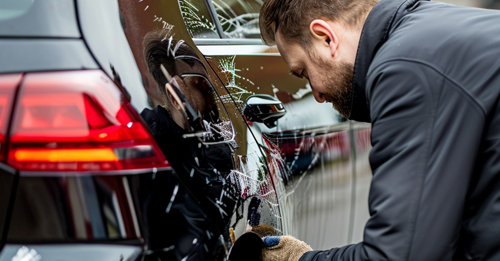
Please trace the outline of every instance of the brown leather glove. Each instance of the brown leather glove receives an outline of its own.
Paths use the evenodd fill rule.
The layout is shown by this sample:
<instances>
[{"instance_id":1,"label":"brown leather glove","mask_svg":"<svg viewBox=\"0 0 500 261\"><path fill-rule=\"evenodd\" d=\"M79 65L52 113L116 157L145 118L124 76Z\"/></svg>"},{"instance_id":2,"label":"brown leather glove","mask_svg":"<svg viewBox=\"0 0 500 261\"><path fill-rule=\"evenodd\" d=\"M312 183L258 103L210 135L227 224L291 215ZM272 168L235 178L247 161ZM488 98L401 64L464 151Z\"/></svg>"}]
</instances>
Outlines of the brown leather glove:
<instances>
[{"instance_id":1,"label":"brown leather glove","mask_svg":"<svg viewBox=\"0 0 500 261\"><path fill-rule=\"evenodd\" d=\"M311 247L304 242L297 239L291 236L287 236L275 237L268 237L264 238L264 242L266 246L262 251L262 261L298 261L302 256L305 252L313 250Z\"/></svg>"}]
</instances>

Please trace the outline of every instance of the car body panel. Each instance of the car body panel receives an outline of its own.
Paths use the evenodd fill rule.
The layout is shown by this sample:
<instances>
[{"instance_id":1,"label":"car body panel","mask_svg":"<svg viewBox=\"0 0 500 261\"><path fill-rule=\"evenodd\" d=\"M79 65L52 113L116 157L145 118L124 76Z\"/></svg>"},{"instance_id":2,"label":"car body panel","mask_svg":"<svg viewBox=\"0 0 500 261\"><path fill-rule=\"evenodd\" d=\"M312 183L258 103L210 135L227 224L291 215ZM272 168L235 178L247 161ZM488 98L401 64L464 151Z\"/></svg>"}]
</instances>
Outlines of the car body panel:
<instances>
[{"instance_id":1,"label":"car body panel","mask_svg":"<svg viewBox=\"0 0 500 261\"><path fill-rule=\"evenodd\" d=\"M141 255L142 249L138 246L134 246L107 244L70 244L48 245L39 244L35 245L15 244L7 244L0 255L0 261L23 260L29 261L50 260L60 260L75 261L100 260L119 261L128 261L137 260Z\"/></svg>"},{"instance_id":2,"label":"car body panel","mask_svg":"<svg viewBox=\"0 0 500 261\"><path fill-rule=\"evenodd\" d=\"M161 95L156 85L150 76L143 57L142 40L145 34L157 28L169 28L174 34L176 39L183 40L197 50L188 32L183 26L183 21L181 16L172 11L179 7L176 2L166 1L133 2L127 1L109 2L95 1L79 1L78 6L80 17L87 17L98 6L105 10L115 10L111 16L106 12L95 13L92 19L81 19L82 32L88 44L102 67L111 77L120 79L120 84L130 95L132 105L139 111L153 108L162 102ZM244 233L247 228L246 220L250 218L247 214L251 198L259 198L262 219L258 222L271 226L275 229L273 233L280 233L282 228L276 193L272 178L273 174L269 169L264 154L252 134L225 86L216 73L206 63L208 69L207 76L219 96L220 104L227 112L235 132L234 143L230 143L235 155L231 160L235 166L230 175L233 183L238 185L243 192L239 195L244 202L231 220L236 236ZM167 248L171 246L158 241L146 242L148 247L153 250L160 247ZM118 39L116 43L107 40L105 44L99 42L107 37ZM224 235L224 242L230 244L230 238L226 235L228 231L221 231ZM126 67L126 64L131 58L136 65ZM140 92L147 93L147 99L143 94L135 95ZM100 24L106 24L108 28L99 27ZM137 83L139 76L142 81L142 85ZM112 32L112 36L107 36L107 32ZM96 30L104 31L96 34ZM119 39L127 39L126 43ZM201 238L196 241L201 243ZM171 150L177 149L172 146ZM120 17L120 23L117 22Z\"/></svg>"}]
</instances>

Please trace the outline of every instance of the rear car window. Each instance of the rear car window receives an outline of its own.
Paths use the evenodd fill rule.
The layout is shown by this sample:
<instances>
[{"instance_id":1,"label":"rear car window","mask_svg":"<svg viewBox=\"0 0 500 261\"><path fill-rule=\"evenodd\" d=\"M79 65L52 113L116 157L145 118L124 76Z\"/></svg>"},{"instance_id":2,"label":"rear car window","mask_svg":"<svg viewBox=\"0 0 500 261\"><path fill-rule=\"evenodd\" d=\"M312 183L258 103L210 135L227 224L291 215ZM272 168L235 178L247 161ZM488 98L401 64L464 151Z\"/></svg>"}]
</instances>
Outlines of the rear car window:
<instances>
[{"instance_id":1,"label":"rear car window","mask_svg":"<svg viewBox=\"0 0 500 261\"><path fill-rule=\"evenodd\" d=\"M0 37L80 37L76 17L75 9L73 0L0 0Z\"/></svg>"}]
</instances>

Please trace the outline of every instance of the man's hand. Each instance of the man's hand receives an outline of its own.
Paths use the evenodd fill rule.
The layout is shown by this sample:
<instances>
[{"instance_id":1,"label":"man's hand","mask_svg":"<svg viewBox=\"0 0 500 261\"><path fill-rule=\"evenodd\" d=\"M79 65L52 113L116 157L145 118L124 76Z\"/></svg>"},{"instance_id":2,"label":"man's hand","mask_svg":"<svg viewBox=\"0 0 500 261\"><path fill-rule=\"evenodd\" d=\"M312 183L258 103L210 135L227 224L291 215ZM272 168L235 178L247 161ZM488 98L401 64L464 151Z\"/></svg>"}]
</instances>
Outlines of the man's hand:
<instances>
[{"instance_id":1,"label":"man's hand","mask_svg":"<svg viewBox=\"0 0 500 261\"><path fill-rule=\"evenodd\" d=\"M304 242L297 239L289 235L280 237L274 236L266 237L263 239L266 247L262 250L262 261L298 261L305 252L313 250L311 247Z\"/></svg>"}]
</instances>

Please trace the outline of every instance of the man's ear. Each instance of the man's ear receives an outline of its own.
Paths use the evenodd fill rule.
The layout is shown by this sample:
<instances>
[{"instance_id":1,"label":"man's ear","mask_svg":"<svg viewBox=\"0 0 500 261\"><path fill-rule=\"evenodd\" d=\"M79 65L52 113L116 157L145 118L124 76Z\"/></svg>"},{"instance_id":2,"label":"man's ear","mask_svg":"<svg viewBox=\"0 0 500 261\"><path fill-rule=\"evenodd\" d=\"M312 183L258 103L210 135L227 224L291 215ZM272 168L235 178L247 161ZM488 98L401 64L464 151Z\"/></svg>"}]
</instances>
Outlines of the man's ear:
<instances>
[{"instance_id":1,"label":"man's ear","mask_svg":"<svg viewBox=\"0 0 500 261\"><path fill-rule=\"evenodd\" d=\"M165 86L168 99L177 110L181 109L183 106L183 105L179 97L173 88L168 82Z\"/></svg>"},{"instance_id":2,"label":"man's ear","mask_svg":"<svg viewBox=\"0 0 500 261\"><path fill-rule=\"evenodd\" d=\"M322 45L326 47L327 46L329 47L333 57L334 56L339 44L339 41L337 36L330 24L324 20L320 19L315 19L310 24L310 31L314 41L318 42Z\"/></svg>"}]
</instances>

